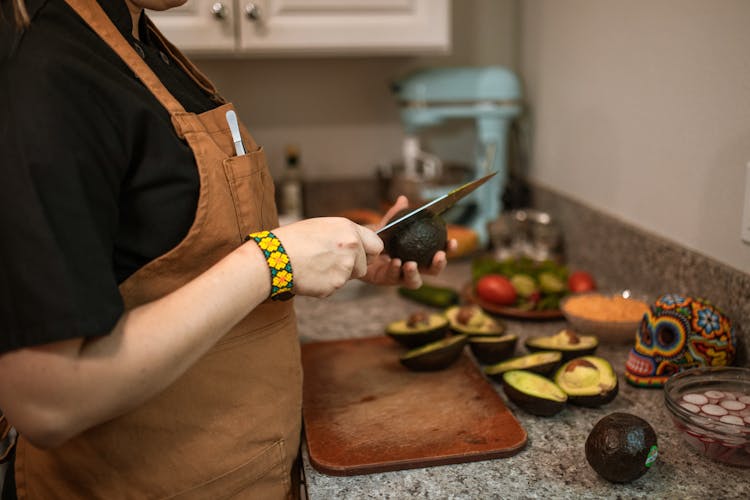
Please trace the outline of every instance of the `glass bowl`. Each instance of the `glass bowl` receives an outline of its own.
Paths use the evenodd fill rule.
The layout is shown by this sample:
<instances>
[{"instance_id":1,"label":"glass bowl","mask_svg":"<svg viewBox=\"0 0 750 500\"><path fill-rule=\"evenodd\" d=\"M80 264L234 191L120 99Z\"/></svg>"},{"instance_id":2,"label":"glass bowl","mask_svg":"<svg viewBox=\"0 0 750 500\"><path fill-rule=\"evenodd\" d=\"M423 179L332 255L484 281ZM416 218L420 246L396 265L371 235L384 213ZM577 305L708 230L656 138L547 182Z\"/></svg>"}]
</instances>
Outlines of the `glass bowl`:
<instances>
[{"instance_id":1,"label":"glass bowl","mask_svg":"<svg viewBox=\"0 0 750 500\"><path fill-rule=\"evenodd\" d=\"M664 390L665 404L671 415L674 424L684 441L699 453L714 460L737 466L750 467L750 369L735 367L694 368L677 374L667 380Z\"/></svg>"}]
</instances>

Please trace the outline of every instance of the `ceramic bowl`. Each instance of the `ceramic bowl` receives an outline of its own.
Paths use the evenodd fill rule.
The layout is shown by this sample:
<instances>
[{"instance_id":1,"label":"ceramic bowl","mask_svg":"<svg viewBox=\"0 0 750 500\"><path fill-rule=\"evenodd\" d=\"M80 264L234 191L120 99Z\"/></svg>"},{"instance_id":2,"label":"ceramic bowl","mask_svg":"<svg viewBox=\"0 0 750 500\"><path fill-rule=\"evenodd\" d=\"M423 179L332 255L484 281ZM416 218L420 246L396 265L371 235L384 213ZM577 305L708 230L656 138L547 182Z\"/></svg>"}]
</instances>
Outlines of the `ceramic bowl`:
<instances>
[{"instance_id":1,"label":"ceramic bowl","mask_svg":"<svg viewBox=\"0 0 750 500\"><path fill-rule=\"evenodd\" d=\"M669 378L664 386L664 400L673 422L685 442L700 454L714 460L737 466L750 467L750 369L735 367L715 367L711 368L694 368L680 373Z\"/></svg>"},{"instance_id":2,"label":"ceramic bowl","mask_svg":"<svg viewBox=\"0 0 750 500\"><path fill-rule=\"evenodd\" d=\"M603 343L633 344L635 340L635 336L642 319L642 315L626 320L614 315L610 316L604 311L598 310L587 313L581 313L581 307L572 307L572 301L595 300L599 299L636 300L641 302L644 314L648 308L648 303L644 298L634 297L630 291L624 291L613 293L604 293L592 292L568 295L560 301L560 309L573 330L584 335L594 335Z\"/></svg>"}]
</instances>

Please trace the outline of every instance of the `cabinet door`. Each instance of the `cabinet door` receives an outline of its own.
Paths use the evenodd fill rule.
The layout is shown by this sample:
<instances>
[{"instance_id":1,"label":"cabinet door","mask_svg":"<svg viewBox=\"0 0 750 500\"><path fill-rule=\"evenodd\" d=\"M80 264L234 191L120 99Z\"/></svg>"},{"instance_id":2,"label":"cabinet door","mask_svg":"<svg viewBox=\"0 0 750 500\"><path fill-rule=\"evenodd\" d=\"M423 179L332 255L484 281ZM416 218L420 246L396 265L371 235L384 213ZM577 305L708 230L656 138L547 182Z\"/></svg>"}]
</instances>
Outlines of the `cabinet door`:
<instances>
[{"instance_id":1,"label":"cabinet door","mask_svg":"<svg viewBox=\"0 0 750 500\"><path fill-rule=\"evenodd\" d=\"M233 51L237 47L235 29L235 13L236 5L235 0L188 0L184 5L161 12L149 11L148 15L171 42L181 49L192 53L199 52L220 52L224 53Z\"/></svg>"},{"instance_id":2,"label":"cabinet door","mask_svg":"<svg viewBox=\"0 0 750 500\"><path fill-rule=\"evenodd\" d=\"M243 52L257 54L352 54L425 53L446 52L450 47L450 23L449 0L238 0L240 48Z\"/></svg>"}]
</instances>

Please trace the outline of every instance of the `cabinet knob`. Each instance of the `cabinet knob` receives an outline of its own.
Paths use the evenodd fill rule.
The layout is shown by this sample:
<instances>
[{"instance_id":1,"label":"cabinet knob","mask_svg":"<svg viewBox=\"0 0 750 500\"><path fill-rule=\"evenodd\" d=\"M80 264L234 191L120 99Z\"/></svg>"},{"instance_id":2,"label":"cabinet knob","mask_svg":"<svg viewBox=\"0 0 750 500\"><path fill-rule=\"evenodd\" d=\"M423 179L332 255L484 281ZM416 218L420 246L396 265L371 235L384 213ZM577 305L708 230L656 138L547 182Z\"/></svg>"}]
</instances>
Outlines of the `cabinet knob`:
<instances>
[{"instance_id":1,"label":"cabinet knob","mask_svg":"<svg viewBox=\"0 0 750 500\"><path fill-rule=\"evenodd\" d=\"M256 3L252 2L248 2L245 7L245 12L248 19L252 21L261 21L261 9Z\"/></svg>"},{"instance_id":2,"label":"cabinet knob","mask_svg":"<svg viewBox=\"0 0 750 500\"><path fill-rule=\"evenodd\" d=\"M222 2L214 2L211 7L211 12L214 17L218 19L224 19L227 14L227 10L225 6Z\"/></svg>"}]
</instances>

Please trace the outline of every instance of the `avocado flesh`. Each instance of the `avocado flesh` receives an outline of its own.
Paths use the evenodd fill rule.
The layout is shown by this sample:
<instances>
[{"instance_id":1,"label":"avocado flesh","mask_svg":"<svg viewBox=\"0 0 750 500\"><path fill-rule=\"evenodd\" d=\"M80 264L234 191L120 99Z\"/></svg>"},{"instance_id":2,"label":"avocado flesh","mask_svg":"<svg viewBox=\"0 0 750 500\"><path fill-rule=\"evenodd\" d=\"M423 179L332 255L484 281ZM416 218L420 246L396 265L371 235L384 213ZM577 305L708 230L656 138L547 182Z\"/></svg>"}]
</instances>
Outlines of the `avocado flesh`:
<instances>
[{"instance_id":1,"label":"avocado flesh","mask_svg":"<svg viewBox=\"0 0 750 500\"><path fill-rule=\"evenodd\" d=\"M442 314L437 313L428 315L428 320L426 324L421 323L414 326L410 326L407 320L400 320L389 324L386 328L386 334L404 346L411 348L417 347L443 338L447 333L448 321Z\"/></svg>"},{"instance_id":2,"label":"avocado flesh","mask_svg":"<svg viewBox=\"0 0 750 500\"><path fill-rule=\"evenodd\" d=\"M598 346L598 339L594 336L578 335L568 330L563 330L554 335L542 337L532 337L526 340L525 345L530 351L560 351L563 356L563 362L577 357L589 355L594 353Z\"/></svg>"},{"instance_id":3,"label":"avocado flesh","mask_svg":"<svg viewBox=\"0 0 750 500\"><path fill-rule=\"evenodd\" d=\"M567 400L567 394L553 382L538 374L524 370L511 370L503 374L502 378L504 391L510 400L525 411L540 416L553 416L563 409Z\"/></svg>"},{"instance_id":4,"label":"avocado flesh","mask_svg":"<svg viewBox=\"0 0 750 500\"><path fill-rule=\"evenodd\" d=\"M502 374L511 370L526 370L543 375L551 373L560 366L562 359L562 354L557 351L544 351L516 357L484 368L484 373L496 380L502 381Z\"/></svg>"},{"instance_id":5,"label":"avocado flesh","mask_svg":"<svg viewBox=\"0 0 750 500\"><path fill-rule=\"evenodd\" d=\"M461 306L455 306L447 309L444 313L449 322L450 329L459 334L465 334L471 336L489 335L490 336L500 336L505 330L505 325L501 322L489 316L481 310L479 306L463 306L463 308L467 307L471 307L473 310L471 318L465 323L461 323L458 318L462 308Z\"/></svg>"},{"instance_id":6,"label":"avocado flesh","mask_svg":"<svg viewBox=\"0 0 750 500\"><path fill-rule=\"evenodd\" d=\"M460 357L467 340L467 336L455 335L438 341L427 344L409 351L400 357L399 361L410 370L417 371L433 371L446 368Z\"/></svg>"},{"instance_id":7,"label":"avocado flesh","mask_svg":"<svg viewBox=\"0 0 750 500\"><path fill-rule=\"evenodd\" d=\"M658 454L656 433L649 423L637 416L628 413L618 412L607 415L597 422L587 438L585 445L585 455L589 464L600 476L609 481L617 483L624 483L634 480L647 472Z\"/></svg>"},{"instance_id":8,"label":"avocado flesh","mask_svg":"<svg viewBox=\"0 0 750 500\"><path fill-rule=\"evenodd\" d=\"M445 221L439 216L425 212L423 216L418 216L413 220L395 229L388 242L386 250L389 256L400 259L404 262L415 261L420 267L429 268L436 252L446 248L447 232ZM396 220L410 212L407 210L402 210L391 219Z\"/></svg>"},{"instance_id":9,"label":"avocado flesh","mask_svg":"<svg viewBox=\"0 0 750 500\"><path fill-rule=\"evenodd\" d=\"M568 395L570 402L581 406L594 407L603 405L611 401L616 397L618 390L618 379L610 363L605 359L593 356L584 356L567 362L557 370L554 380Z\"/></svg>"}]
</instances>

